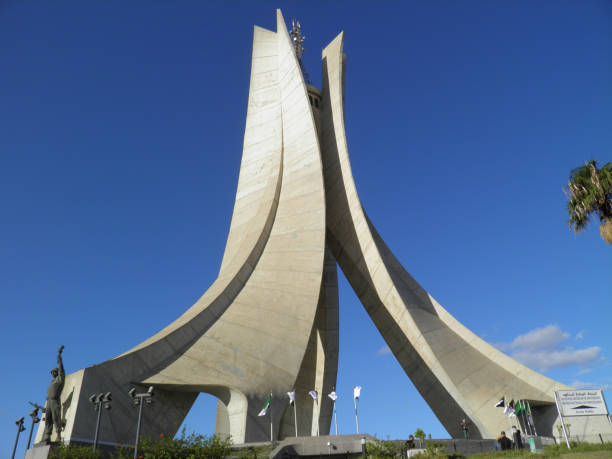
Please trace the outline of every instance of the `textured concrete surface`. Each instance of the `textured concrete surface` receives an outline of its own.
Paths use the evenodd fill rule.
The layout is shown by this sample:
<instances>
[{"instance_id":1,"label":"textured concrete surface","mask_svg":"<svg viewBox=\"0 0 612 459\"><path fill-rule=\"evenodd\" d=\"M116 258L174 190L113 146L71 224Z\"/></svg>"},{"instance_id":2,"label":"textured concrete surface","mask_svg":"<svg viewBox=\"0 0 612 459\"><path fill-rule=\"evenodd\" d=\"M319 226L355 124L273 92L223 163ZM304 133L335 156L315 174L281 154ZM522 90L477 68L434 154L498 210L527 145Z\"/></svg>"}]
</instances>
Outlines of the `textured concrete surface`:
<instances>
[{"instance_id":1,"label":"textured concrete surface","mask_svg":"<svg viewBox=\"0 0 612 459\"><path fill-rule=\"evenodd\" d=\"M362 457L362 448L361 441L364 437L367 443L376 439L368 434L354 434L350 435L307 437L289 437L282 441L277 446L271 453L269 458L276 458L281 459L285 458L308 457L318 457L322 456L329 457Z\"/></svg>"},{"instance_id":2,"label":"textured concrete surface","mask_svg":"<svg viewBox=\"0 0 612 459\"><path fill-rule=\"evenodd\" d=\"M27 450L25 455L25 459L46 459L48 458L51 447L50 445L35 445Z\"/></svg>"}]
</instances>

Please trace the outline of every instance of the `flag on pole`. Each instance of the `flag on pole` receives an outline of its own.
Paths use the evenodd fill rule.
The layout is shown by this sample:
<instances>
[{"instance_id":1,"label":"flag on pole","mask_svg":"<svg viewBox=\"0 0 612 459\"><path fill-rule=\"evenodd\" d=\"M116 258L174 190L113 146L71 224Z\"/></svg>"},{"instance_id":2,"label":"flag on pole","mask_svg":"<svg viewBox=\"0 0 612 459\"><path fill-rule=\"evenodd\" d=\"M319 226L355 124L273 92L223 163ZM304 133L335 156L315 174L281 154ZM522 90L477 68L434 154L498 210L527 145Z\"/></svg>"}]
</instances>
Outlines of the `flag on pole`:
<instances>
[{"instance_id":1,"label":"flag on pole","mask_svg":"<svg viewBox=\"0 0 612 459\"><path fill-rule=\"evenodd\" d=\"M529 424L533 424L533 420L529 403L528 401L526 406L525 404L524 406L525 410L528 420L531 423Z\"/></svg>"},{"instance_id":2,"label":"flag on pole","mask_svg":"<svg viewBox=\"0 0 612 459\"><path fill-rule=\"evenodd\" d=\"M287 392L287 394L289 398L289 403L292 407L295 403L295 391L290 391L292 392Z\"/></svg>"},{"instance_id":3,"label":"flag on pole","mask_svg":"<svg viewBox=\"0 0 612 459\"><path fill-rule=\"evenodd\" d=\"M355 386L354 389L354 399L359 399L361 390L363 388L360 386Z\"/></svg>"},{"instance_id":4,"label":"flag on pole","mask_svg":"<svg viewBox=\"0 0 612 459\"><path fill-rule=\"evenodd\" d=\"M328 397L334 401L335 402L337 400L338 396L336 392L334 391L332 391L332 392L328 394Z\"/></svg>"},{"instance_id":5,"label":"flag on pole","mask_svg":"<svg viewBox=\"0 0 612 459\"><path fill-rule=\"evenodd\" d=\"M495 404L495 407L504 407L505 405L505 398L503 395L500 400Z\"/></svg>"},{"instance_id":6,"label":"flag on pole","mask_svg":"<svg viewBox=\"0 0 612 459\"><path fill-rule=\"evenodd\" d=\"M508 404L504 410L504 414L505 414L509 417L511 417L515 415L514 412L514 400L512 399Z\"/></svg>"},{"instance_id":7,"label":"flag on pole","mask_svg":"<svg viewBox=\"0 0 612 459\"><path fill-rule=\"evenodd\" d=\"M313 400L317 401L318 399L318 392L315 390L311 390L310 392L309 390L309 394L313 399Z\"/></svg>"},{"instance_id":8,"label":"flag on pole","mask_svg":"<svg viewBox=\"0 0 612 459\"><path fill-rule=\"evenodd\" d=\"M272 394L270 394L264 406L260 412L259 412L258 416L264 416L267 414L271 401Z\"/></svg>"},{"instance_id":9,"label":"flag on pole","mask_svg":"<svg viewBox=\"0 0 612 459\"><path fill-rule=\"evenodd\" d=\"M515 409L515 415L518 416L524 411L524 406L523 408L522 404L520 400L516 402Z\"/></svg>"}]
</instances>

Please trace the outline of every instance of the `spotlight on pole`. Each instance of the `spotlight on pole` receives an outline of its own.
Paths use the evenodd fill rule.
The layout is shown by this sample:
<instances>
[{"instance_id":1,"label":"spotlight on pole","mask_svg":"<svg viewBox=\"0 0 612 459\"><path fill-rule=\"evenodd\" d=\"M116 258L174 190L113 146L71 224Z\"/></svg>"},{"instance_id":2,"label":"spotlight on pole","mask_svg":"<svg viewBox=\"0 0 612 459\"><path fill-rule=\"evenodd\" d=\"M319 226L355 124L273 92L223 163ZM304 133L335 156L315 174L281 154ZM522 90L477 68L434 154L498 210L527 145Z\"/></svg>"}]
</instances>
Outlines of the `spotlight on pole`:
<instances>
[{"instance_id":1,"label":"spotlight on pole","mask_svg":"<svg viewBox=\"0 0 612 459\"><path fill-rule=\"evenodd\" d=\"M106 392L108 393L103 394L101 402L102 402L105 409L109 410L111 409L112 393L110 392Z\"/></svg>"},{"instance_id":2,"label":"spotlight on pole","mask_svg":"<svg viewBox=\"0 0 612 459\"><path fill-rule=\"evenodd\" d=\"M15 423L18 428L15 442L12 454L11 459L14 459L20 433L26 430L26 429L23 424L24 424L24 417L22 417L17 421Z\"/></svg>"},{"instance_id":3,"label":"spotlight on pole","mask_svg":"<svg viewBox=\"0 0 612 459\"><path fill-rule=\"evenodd\" d=\"M102 407L110 411L111 405L112 395L110 391L106 393L93 394L89 397L89 401L94 405L94 410L97 411L97 418L94 438L93 447L93 451L95 452L97 447L99 432Z\"/></svg>"},{"instance_id":4,"label":"spotlight on pole","mask_svg":"<svg viewBox=\"0 0 612 459\"><path fill-rule=\"evenodd\" d=\"M38 416L38 411L41 410L44 412L44 408L37 404L30 402L29 402L34 408L30 414L29 415L32 419L31 427L28 438L28 442L27 445L26 450L30 449L31 440L34 427L35 424L40 422L40 418Z\"/></svg>"},{"instance_id":5,"label":"spotlight on pole","mask_svg":"<svg viewBox=\"0 0 612 459\"><path fill-rule=\"evenodd\" d=\"M154 386L149 386L147 392L140 393L136 393L136 389L132 388L128 393L133 400L134 405L139 407L139 412L138 416L136 437L135 441L134 450L134 459L138 459L138 445L140 436L140 432L142 416L142 412L144 404L151 404L154 390Z\"/></svg>"}]
</instances>

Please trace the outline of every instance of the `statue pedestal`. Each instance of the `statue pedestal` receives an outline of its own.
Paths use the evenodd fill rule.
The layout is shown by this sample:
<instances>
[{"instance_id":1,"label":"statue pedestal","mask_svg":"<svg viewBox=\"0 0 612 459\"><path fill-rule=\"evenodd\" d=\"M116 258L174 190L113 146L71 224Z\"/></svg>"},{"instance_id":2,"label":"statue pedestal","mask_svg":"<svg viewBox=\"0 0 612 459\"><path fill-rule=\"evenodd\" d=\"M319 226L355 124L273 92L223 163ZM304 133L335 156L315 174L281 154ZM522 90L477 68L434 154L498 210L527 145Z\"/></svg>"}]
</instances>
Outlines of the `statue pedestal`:
<instances>
[{"instance_id":1,"label":"statue pedestal","mask_svg":"<svg viewBox=\"0 0 612 459\"><path fill-rule=\"evenodd\" d=\"M38 444L27 450L25 455L25 459L47 459L51 448L51 444Z\"/></svg>"}]
</instances>

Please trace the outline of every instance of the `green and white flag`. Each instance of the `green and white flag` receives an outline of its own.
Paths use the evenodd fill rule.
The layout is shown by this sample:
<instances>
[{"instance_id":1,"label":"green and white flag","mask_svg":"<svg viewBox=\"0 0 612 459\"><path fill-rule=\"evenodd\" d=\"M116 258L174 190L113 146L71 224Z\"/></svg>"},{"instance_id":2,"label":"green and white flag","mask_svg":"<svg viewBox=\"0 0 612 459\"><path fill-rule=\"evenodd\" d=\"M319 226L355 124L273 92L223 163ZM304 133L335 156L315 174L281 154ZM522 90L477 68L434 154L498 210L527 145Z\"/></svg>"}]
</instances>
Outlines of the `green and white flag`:
<instances>
[{"instance_id":1,"label":"green and white flag","mask_svg":"<svg viewBox=\"0 0 612 459\"><path fill-rule=\"evenodd\" d=\"M290 391L292 392L287 392L287 394L289 398L289 403L292 407L295 403L295 391Z\"/></svg>"},{"instance_id":2,"label":"green and white flag","mask_svg":"<svg viewBox=\"0 0 612 459\"><path fill-rule=\"evenodd\" d=\"M504 407L505 405L505 398L503 395L500 400L495 404L495 407Z\"/></svg>"},{"instance_id":3,"label":"green and white flag","mask_svg":"<svg viewBox=\"0 0 612 459\"><path fill-rule=\"evenodd\" d=\"M505 414L509 417L515 416L514 411L514 399L512 399L508 404L504 410L504 414Z\"/></svg>"},{"instance_id":4,"label":"green and white flag","mask_svg":"<svg viewBox=\"0 0 612 459\"><path fill-rule=\"evenodd\" d=\"M265 416L267 413L270 406L272 394L270 394L264 406L260 412L259 412L258 416Z\"/></svg>"}]
</instances>

